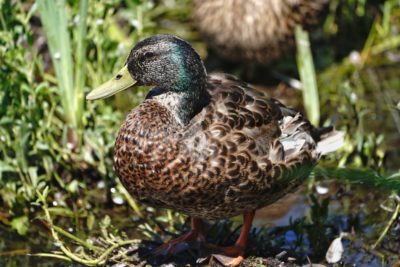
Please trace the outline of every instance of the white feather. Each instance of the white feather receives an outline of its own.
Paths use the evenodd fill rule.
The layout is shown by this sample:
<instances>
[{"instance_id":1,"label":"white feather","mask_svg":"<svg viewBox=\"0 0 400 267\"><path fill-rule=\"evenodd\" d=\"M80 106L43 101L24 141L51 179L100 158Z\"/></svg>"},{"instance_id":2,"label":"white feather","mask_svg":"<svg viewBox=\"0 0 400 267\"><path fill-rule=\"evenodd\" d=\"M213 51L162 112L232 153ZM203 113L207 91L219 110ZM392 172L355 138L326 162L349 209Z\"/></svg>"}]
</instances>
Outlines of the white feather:
<instances>
[{"instance_id":1,"label":"white feather","mask_svg":"<svg viewBox=\"0 0 400 267\"><path fill-rule=\"evenodd\" d=\"M332 152L337 150L343 146L344 144L344 132L336 131L329 133L329 135L322 140L317 143L317 149L316 147L317 152L321 154L321 155L325 155Z\"/></svg>"}]
</instances>

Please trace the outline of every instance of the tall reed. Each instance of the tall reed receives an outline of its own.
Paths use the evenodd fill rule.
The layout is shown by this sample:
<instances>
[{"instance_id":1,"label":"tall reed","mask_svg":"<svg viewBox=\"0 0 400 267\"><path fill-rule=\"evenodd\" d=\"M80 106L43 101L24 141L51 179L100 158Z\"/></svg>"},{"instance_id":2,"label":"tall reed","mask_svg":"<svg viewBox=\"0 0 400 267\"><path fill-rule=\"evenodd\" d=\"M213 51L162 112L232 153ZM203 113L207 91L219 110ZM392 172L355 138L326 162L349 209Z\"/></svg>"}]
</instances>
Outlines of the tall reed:
<instances>
[{"instance_id":1,"label":"tall reed","mask_svg":"<svg viewBox=\"0 0 400 267\"><path fill-rule=\"evenodd\" d=\"M64 0L36 0L37 4L50 52L53 65L57 80L58 88L60 91L60 99L63 110L63 116L68 128L68 141L72 144L75 149L79 147L79 130L82 129L83 123L84 93L86 50L86 43L85 41L87 29L88 0L81 0L79 7L79 14L76 20L77 24L72 31L74 39L72 43L68 25L67 5Z\"/></svg>"},{"instance_id":2,"label":"tall reed","mask_svg":"<svg viewBox=\"0 0 400 267\"><path fill-rule=\"evenodd\" d=\"M295 36L297 48L297 64L300 77L303 87L302 86L303 101L306 112L308 117L313 124L318 125L320 117L320 110L318 92L315 70L311 51L308 33L301 28L298 24L295 29Z\"/></svg>"}]
</instances>

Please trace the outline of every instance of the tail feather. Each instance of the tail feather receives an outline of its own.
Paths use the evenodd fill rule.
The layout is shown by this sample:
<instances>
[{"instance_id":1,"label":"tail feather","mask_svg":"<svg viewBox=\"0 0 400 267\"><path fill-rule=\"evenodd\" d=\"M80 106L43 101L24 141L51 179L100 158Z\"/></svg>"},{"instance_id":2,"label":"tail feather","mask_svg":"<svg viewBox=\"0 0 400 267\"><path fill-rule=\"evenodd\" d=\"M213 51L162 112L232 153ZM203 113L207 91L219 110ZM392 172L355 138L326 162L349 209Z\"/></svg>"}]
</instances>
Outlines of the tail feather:
<instances>
[{"instance_id":1,"label":"tail feather","mask_svg":"<svg viewBox=\"0 0 400 267\"><path fill-rule=\"evenodd\" d=\"M324 134L320 136L320 141L317 142L317 146L316 151L321 155L325 155L332 152L336 151L344 145L344 132L333 130L332 131Z\"/></svg>"},{"instance_id":2,"label":"tail feather","mask_svg":"<svg viewBox=\"0 0 400 267\"><path fill-rule=\"evenodd\" d=\"M283 146L284 153L287 158L295 157L303 151L303 149L307 149L315 151L315 158L319 155L325 155L338 149L344 144L344 133L339 131L334 130L333 126L316 128L300 113L283 105L277 99L273 99L274 103L278 105L281 110L283 117L281 121L280 126L282 133L280 140Z\"/></svg>"}]
</instances>

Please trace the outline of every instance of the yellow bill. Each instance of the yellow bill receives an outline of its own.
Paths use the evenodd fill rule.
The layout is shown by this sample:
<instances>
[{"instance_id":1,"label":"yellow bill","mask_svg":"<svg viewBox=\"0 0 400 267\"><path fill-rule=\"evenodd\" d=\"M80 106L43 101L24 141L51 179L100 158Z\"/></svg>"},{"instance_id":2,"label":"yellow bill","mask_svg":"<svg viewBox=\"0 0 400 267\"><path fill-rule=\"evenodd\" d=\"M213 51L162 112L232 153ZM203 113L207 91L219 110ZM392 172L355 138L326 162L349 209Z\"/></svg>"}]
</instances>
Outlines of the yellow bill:
<instances>
[{"instance_id":1,"label":"yellow bill","mask_svg":"<svg viewBox=\"0 0 400 267\"><path fill-rule=\"evenodd\" d=\"M131 76L128 70L127 65L125 65L113 78L98 87L90 92L86 97L87 100L95 100L105 98L113 95L121 91L133 86L136 82Z\"/></svg>"}]
</instances>

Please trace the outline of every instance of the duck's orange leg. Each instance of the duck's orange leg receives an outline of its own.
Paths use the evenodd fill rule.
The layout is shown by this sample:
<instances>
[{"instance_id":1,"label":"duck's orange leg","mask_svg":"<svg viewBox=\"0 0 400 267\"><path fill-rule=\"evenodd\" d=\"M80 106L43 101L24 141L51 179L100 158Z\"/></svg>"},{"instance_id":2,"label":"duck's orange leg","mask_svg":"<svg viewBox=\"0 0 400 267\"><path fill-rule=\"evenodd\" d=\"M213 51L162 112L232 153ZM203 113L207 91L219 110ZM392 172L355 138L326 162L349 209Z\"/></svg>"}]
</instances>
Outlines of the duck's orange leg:
<instances>
[{"instance_id":1,"label":"duck's orange leg","mask_svg":"<svg viewBox=\"0 0 400 267\"><path fill-rule=\"evenodd\" d=\"M219 247L211 244L207 244L207 247L218 253L213 255L219 261L225 266L234 267L240 265L244 258L243 258L248 239L249 232L251 228L252 222L256 211L251 211L243 215L244 219L243 226L239 237L233 246L223 247Z\"/></svg>"},{"instance_id":2,"label":"duck's orange leg","mask_svg":"<svg viewBox=\"0 0 400 267\"><path fill-rule=\"evenodd\" d=\"M170 254L176 254L186 249L188 244L187 243L193 241L197 241L204 242L204 225L202 220L198 218L191 218L191 230L185 234L166 243L158 247L151 253L158 256Z\"/></svg>"}]
</instances>

